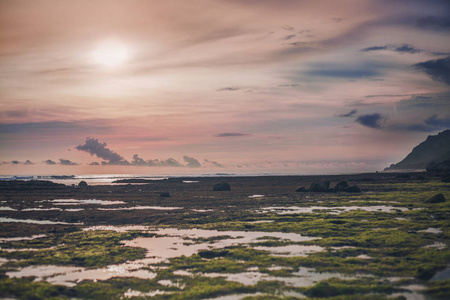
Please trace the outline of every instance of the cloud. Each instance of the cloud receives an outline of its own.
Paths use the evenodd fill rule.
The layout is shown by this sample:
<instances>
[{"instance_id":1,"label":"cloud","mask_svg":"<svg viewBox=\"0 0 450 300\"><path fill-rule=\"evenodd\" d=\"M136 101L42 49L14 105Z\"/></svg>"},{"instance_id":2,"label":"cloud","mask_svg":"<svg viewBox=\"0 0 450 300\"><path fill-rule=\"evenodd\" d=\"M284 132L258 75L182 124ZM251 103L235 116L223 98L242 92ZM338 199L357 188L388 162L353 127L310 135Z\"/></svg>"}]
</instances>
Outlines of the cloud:
<instances>
[{"instance_id":1,"label":"cloud","mask_svg":"<svg viewBox=\"0 0 450 300\"><path fill-rule=\"evenodd\" d=\"M87 152L93 156L94 155L98 157L108 161L108 164L124 164L124 160L122 156L115 152L105 147L108 145L105 143L99 143L98 139L92 138L86 138L85 144L76 146L76 150L83 151Z\"/></svg>"},{"instance_id":2,"label":"cloud","mask_svg":"<svg viewBox=\"0 0 450 300\"><path fill-rule=\"evenodd\" d=\"M241 89L238 87L225 87L217 89L217 91L235 91Z\"/></svg>"},{"instance_id":3,"label":"cloud","mask_svg":"<svg viewBox=\"0 0 450 300\"><path fill-rule=\"evenodd\" d=\"M12 164L20 164L20 162L16 160L11 161Z\"/></svg>"},{"instance_id":4,"label":"cloud","mask_svg":"<svg viewBox=\"0 0 450 300\"><path fill-rule=\"evenodd\" d=\"M348 117L352 117L356 114L357 110L355 109L351 110L351 111L347 113L339 114L338 117L342 117L346 118Z\"/></svg>"},{"instance_id":5,"label":"cloud","mask_svg":"<svg viewBox=\"0 0 450 300\"><path fill-rule=\"evenodd\" d=\"M339 68L333 69L320 69L305 71L306 75L311 76L327 77L340 78L345 78L356 79L378 76L381 74L377 71L368 69L364 68L365 69Z\"/></svg>"},{"instance_id":6,"label":"cloud","mask_svg":"<svg viewBox=\"0 0 450 300\"><path fill-rule=\"evenodd\" d=\"M138 156L138 154L134 154L133 157L133 159L131 163L132 165L143 166L148 166L148 163L143 159Z\"/></svg>"},{"instance_id":7,"label":"cloud","mask_svg":"<svg viewBox=\"0 0 450 300\"><path fill-rule=\"evenodd\" d=\"M92 162L88 165L94 166L95 165L96 166L101 165L97 162Z\"/></svg>"},{"instance_id":8,"label":"cloud","mask_svg":"<svg viewBox=\"0 0 450 300\"><path fill-rule=\"evenodd\" d=\"M289 40L295 37L297 35L294 34L289 35L285 36L281 39L284 40Z\"/></svg>"},{"instance_id":9,"label":"cloud","mask_svg":"<svg viewBox=\"0 0 450 300\"><path fill-rule=\"evenodd\" d=\"M186 167L194 168L198 168L202 166L201 165L200 162L196 159L185 155L184 157L183 155L183 160L187 163Z\"/></svg>"},{"instance_id":10,"label":"cloud","mask_svg":"<svg viewBox=\"0 0 450 300\"><path fill-rule=\"evenodd\" d=\"M43 161L44 164L51 165L56 165L56 162L52 160L48 159L48 160Z\"/></svg>"},{"instance_id":11,"label":"cloud","mask_svg":"<svg viewBox=\"0 0 450 300\"><path fill-rule=\"evenodd\" d=\"M302 46L306 44L306 42L292 42L294 43L290 43L287 45L296 46Z\"/></svg>"},{"instance_id":12,"label":"cloud","mask_svg":"<svg viewBox=\"0 0 450 300\"><path fill-rule=\"evenodd\" d=\"M215 167L224 168L225 166L221 164L216 161L211 161L207 159L204 159L204 163L208 165L211 165Z\"/></svg>"},{"instance_id":13,"label":"cloud","mask_svg":"<svg viewBox=\"0 0 450 300\"><path fill-rule=\"evenodd\" d=\"M24 163L24 165L30 165L35 164L29 160L26 160Z\"/></svg>"},{"instance_id":14,"label":"cloud","mask_svg":"<svg viewBox=\"0 0 450 300\"><path fill-rule=\"evenodd\" d=\"M387 45L385 46L375 46L362 49L360 51L366 52L375 51L386 50L390 47Z\"/></svg>"},{"instance_id":15,"label":"cloud","mask_svg":"<svg viewBox=\"0 0 450 300\"><path fill-rule=\"evenodd\" d=\"M374 46L362 49L359 51L368 52L375 51L388 50L397 52L402 53L408 53L413 54L421 52L423 52L423 50L414 47L414 46L408 44L405 44L401 45L394 45Z\"/></svg>"},{"instance_id":16,"label":"cloud","mask_svg":"<svg viewBox=\"0 0 450 300\"><path fill-rule=\"evenodd\" d=\"M356 120L356 122L364 126L372 128L381 128L380 120L381 122L383 119L382 115L378 113L373 113L375 114L368 114L359 116Z\"/></svg>"},{"instance_id":17,"label":"cloud","mask_svg":"<svg viewBox=\"0 0 450 300\"><path fill-rule=\"evenodd\" d=\"M79 164L66 159L59 159L61 165L66 165L66 166L70 165L74 166L75 165L79 165Z\"/></svg>"},{"instance_id":18,"label":"cloud","mask_svg":"<svg viewBox=\"0 0 450 300\"><path fill-rule=\"evenodd\" d=\"M427 30L441 31L445 31L450 30L450 21L449 19L439 18L432 16L427 16L416 21L416 27Z\"/></svg>"},{"instance_id":19,"label":"cloud","mask_svg":"<svg viewBox=\"0 0 450 300\"><path fill-rule=\"evenodd\" d=\"M166 166L179 167L183 167L183 165L176 160L172 158L169 158L165 160L160 160L159 163L162 166ZM156 161L158 161L157 159Z\"/></svg>"},{"instance_id":20,"label":"cloud","mask_svg":"<svg viewBox=\"0 0 450 300\"><path fill-rule=\"evenodd\" d=\"M339 23L344 20L346 19L343 18L331 18L331 21L335 23Z\"/></svg>"},{"instance_id":21,"label":"cloud","mask_svg":"<svg viewBox=\"0 0 450 300\"><path fill-rule=\"evenodd\" d=\"M21 133L34 134L53 134L70 135L77 134L80 132L87 132L91 131L102 132L110 132L110 127L97 123L102 123L94 120L82 123L77 121L71 122L50 121L46 122L13 123L7 124L0 124L0 133L13 134Z\"/></svg>"},{"instance_id":22,"label":"cloud","mask_svg":"<svg viewBox=\"0 0 450 300\"><path fill-rule=\"evenodd\" d=\"M450 56L447 56L446 58L431 60L412 65L414 67L428 74L433 80L443 82L450 86Z\"/></svg>"},{"instance_id":23,"label":"cloud","mask_svg":"<svg viewBox=\"0 0 450 300\"><path fill-rule=\"evenodd\" d=\"M277 86L281 87L296 87L300 85L298 84L284 84L280 85Z\"/></svg>"},{"instance_id":24,"label":"cloud","mask_svg":"<svg viewBox=\"0 0 450 300\"><path fill-rule=\"evenodd\" d=\"M224 133L221 133L215 136L218 137L234 137L247 136L247 134L239 133L235 133L228 132Z\"/></svg>"},{"instance_id":25,"label":"cloud","mask_svg":"<svg viewBox=\"0 0 450 300\"><path fill-rule=\"evenodd\" d=\"M410 53L412 54L424 51L420 49L418 49L410 45L406 44L403 45L398 47L394 49L394 51L404 53Z\"/></svg>"}]
</instances>

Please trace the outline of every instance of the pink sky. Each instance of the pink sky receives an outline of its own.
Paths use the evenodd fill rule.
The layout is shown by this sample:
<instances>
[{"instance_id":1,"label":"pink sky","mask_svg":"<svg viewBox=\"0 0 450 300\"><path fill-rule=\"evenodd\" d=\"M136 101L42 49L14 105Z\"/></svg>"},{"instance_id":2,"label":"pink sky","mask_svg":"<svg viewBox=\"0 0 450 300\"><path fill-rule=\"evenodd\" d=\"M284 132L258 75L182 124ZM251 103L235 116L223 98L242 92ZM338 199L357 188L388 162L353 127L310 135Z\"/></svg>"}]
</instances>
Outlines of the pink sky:
<instances>
[{"instance_id":1,"label":"pink sky","mask_svg":"<svg viewBox=\"0 0 450 300\"><path fill-rule=\"evenodd\" d=\"M0 6L0 174L79 174L96 173L197 174L222 172L307 174L376 171L400 160L428 136L450 127L450 4L446 1L390 1L386 0L310 1L243 0L165 1L85 1L3 0ZM115 161L100 151L107 150L121 158Z\"/></svg>"}]
</instances>

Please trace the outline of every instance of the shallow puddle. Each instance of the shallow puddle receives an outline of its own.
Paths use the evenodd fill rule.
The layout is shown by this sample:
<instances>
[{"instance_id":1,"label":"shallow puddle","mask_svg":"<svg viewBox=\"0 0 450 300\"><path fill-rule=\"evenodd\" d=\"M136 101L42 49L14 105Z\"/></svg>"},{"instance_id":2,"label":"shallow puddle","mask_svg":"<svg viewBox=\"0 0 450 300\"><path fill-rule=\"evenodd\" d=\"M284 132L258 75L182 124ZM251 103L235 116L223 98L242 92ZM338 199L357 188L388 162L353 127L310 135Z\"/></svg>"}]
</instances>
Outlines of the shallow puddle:
<instances>
[{"instance_id":1,"label":"shallow puddle","mask_svg":"<svg viewBox=\"0 0 450 300\"><path fill-rule=\"evenodd\" d=\"M297 245L290 245L286 246L274 247L261 246L253 247L255 250L266 251L270 252L273 256L287 257L302 256L306 256L311 253L316 252L324 251L325 249L323 247L317 246L311 245L313 246Z\"/></svg>"},{"instance_id":2,"label":"shallow puddle","mask_svg":"<svg viewBox=\"0 0 450 300\"><path fill-rule=\"evenodd\" d=\"M97 210L112 211L131 210L168 210L166 211L175 210L179 210L184 208L182 207L171 207L153 206L133 206L135 207L130 207L112 208L100 208Z\"/></svg>"},{"instance_id":3,"label":"shallow puddle","mask_svg":"<svg viewBox=\"0 0 450 300\"><path fill-rule=\"evenodd\" d=\"M83 225L83 223L71 223L54 221L44 220L21 219L16 219L4 217L0 217L0 223L6 223L10 222L19 223L23 223L38 224L47 225L51 224L56 225L56 224L61 225Z\"/></svg>"},{"instance_id":4,"label":"shallow puddle","mask_svg":"<svg viewBox=\"0 0 450 300\"><path fill-rule=\"evenodd\" d=\"M429 228L425 230L421 230L417 232L420 232L430 233L437 234L442 233L442 230L439 228Z\"/></svg>"},{"instance_id":5,"label":"shallow puddle","mask_svg":"<svg viewBox=\"0 0 450 300\"><path fill-rule=\"evenodd\" d=\"M326 213L335 214L339 214L343 212L347 212L353 210L364 210L370 212L386 212L388 213L400 211L406 211L409 209L405 207L399 207L387 206L381 205L383 206L352 206L330 207L317 206L305 207L292 206L288 207L270 207L262 208L260 212L265 213L274 212L278 214L289 214L312 213L319 213L315 211L320 211L325 210Z\"/></svg>"},{"instance_id":6,"label":"shallow puddle","mask_svg":"<svg viewBox=\"0 0 450 300\"><path fill-rule=\"evenodd\" d=\"M80 200L76 199L56 199L54 200L49 200L47 201L51 202L56 205L111 205L126 204L126 202L120 201L101 200L93 199Z\"/></svg>"},{"instance_id":7,"label":"shallow puddle","mask_svg":"<svg viewBox=\"0 0 450 300\"><path fill-rule=\"evenodd\" d=\"M33 240L35 239L42 238L48 236L45 234L40 234L38 235L33 235L30 237L18 237L4 238L0 238L0 243L15 241Z\"/></svg>"}]
</instances>

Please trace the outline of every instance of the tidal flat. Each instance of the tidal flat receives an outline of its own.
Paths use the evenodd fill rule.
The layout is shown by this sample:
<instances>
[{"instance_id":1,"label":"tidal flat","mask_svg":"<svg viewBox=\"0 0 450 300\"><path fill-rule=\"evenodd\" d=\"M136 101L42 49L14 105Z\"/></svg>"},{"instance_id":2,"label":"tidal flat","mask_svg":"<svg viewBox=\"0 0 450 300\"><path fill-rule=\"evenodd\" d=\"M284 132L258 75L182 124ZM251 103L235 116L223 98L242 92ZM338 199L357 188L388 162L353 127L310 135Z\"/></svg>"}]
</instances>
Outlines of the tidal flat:
<instances>
[{"instance_id":1,"label":"tidal flat","mask_svg":"<svg viewBox=\"0 0 450 300\"><path fill-rule=\"evenodd\" d=\"M427 173L396 174L392 173L322 176L209 177L172 178L136 184L89 186L64 185L38 181L0 181L0 297L17 299L331 299L450 299L450 184L441 181L440 177ZM343 180L362 189L360 193L295 191L316 181L331 181L332 187ZM232 191L213 191L213 185L223 182L229 182ZM429 203L425 201L437 194L444 194L445 202Z\"/></svg>"}]
</instances>

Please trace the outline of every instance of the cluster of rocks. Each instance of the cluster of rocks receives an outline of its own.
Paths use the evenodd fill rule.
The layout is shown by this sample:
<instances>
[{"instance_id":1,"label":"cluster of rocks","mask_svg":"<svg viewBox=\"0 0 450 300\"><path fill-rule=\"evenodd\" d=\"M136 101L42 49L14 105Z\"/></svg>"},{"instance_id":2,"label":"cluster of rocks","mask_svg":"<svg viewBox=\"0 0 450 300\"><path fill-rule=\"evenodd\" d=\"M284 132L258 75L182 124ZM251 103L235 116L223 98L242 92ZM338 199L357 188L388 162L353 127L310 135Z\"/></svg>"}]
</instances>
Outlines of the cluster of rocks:
<instances>
[{"instance_id":1,"label":"cluster of rocks","mask_svg":"<svg viewBox=\"0 0 450 300\"><path fill-rule=\"evenodd\" d=\"M296 190L296 192L340 192L357 193L361 193L361 192L360 188L356 185L350 186L349 185L346 181L342 181L338 182L334 188L330 189L330 181L318 181L312 183L309 189L304 188L306 187L301 187Z\"/></svg>"}]
</instances>

